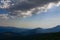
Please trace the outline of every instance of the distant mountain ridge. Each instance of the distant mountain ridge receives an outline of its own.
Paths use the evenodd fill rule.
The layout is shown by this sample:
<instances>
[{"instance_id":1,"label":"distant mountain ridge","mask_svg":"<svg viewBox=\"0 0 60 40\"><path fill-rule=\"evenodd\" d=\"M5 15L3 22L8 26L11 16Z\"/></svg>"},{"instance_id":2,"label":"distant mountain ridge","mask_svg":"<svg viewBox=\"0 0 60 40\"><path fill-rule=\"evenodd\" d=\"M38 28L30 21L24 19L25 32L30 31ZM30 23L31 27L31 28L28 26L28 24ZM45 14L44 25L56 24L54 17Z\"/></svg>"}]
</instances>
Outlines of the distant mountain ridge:
<instances>
[{"instance_id":1,"label":"distant mountain ridge","mask_svg":"<svg viewBox=\"0 0 60 40\"><path fill-rule=\"evenodd\" d=\"M8 27L0 26L0 33L5 32L10 32L19 33L23 35L28 35L32 34L45 33L49 33L60 32L60 25L55 26L57 27L46 29L38 28L32 29L20 28L12 27Z\"/></svg>"},{"instance_id":2,"label":"distant mountain ridge","mask_svg":"<svg viewBox=\"0 0 60 40\"><path fill-rule=\"evenodd\" d=\"M38 32L37 33L51 33L52 31L52 33L56 32L60 32L60 25L58 25L52 28L44 29L40 28L34 29ZM41 32L39 32L39 31L40 31Z\"/></svg>"},{"instance_id":3,"label":"distant mountain ridge","mask_svg":"<svg viewBox=\"0 0 60 40\"><path fill-rule=\"evenodd\" d=\"M6 27L0 26L0 40L56 40L60 39L60 25L57 26L53 28L47 29L38 28L32 29L19 28L11 27Z\"/></svg>"}]
</instances>

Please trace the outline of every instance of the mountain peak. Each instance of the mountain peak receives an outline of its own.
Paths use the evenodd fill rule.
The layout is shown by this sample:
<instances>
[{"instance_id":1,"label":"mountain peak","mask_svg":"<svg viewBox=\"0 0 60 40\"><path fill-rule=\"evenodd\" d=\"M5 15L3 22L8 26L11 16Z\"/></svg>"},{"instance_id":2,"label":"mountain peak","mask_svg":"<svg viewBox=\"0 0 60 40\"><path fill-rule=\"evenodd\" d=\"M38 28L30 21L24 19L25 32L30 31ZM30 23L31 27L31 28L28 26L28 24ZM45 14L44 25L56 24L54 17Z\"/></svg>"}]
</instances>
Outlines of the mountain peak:
<instances>
[{"instance_id":1,"label":"mountain peak","mask_svg":"<svg viewBox=\"0 0 60 40\"><path fill-rule=\"evenodd\" d=\"M60 25L58 25L53 28L60 28Z\"/></svg>"},{"instance_id":2,"label":"mountain peak","mask_svg":"<svg viewBox=\"0 0 60 40\"><path fill-rule=\"evenodd\" d=\"M60 25L55 26L58 27L60 27Z\"/></svg>"}]
</instances>

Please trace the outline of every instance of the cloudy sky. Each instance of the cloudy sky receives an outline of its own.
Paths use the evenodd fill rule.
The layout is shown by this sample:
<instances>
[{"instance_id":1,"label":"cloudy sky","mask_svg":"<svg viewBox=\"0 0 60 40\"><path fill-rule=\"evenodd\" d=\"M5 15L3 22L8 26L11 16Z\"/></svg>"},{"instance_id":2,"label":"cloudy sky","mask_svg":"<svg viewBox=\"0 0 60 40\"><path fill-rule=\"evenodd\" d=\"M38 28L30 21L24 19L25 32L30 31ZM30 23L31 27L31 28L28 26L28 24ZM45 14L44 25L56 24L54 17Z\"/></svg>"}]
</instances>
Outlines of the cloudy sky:
<instances>
[{"instance_id":1,"label":"cloudy sky","mask_svg":"<svg viewBox=\"0 0 60 40\"><path fill-rule=\"evenodd\" d=\"M22 28L38 28L36 27L45 28L51 28L57 25L60 25L60 0L0 0L0 26L10 26Z\"/></svg>"}]
</instances>

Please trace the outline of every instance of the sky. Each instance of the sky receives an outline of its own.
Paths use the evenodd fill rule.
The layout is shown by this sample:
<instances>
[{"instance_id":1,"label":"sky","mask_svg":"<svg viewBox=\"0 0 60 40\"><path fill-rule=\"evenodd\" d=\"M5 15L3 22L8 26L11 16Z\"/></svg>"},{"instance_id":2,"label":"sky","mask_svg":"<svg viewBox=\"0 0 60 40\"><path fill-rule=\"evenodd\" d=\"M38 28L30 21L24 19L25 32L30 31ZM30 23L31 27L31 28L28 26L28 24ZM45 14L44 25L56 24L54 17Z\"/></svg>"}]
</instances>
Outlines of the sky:
<instances>
[{"instance_id":1,"label":"sky","mask_svg":"<svg viewBox=\"0 0 60 40\"><path fill-rule=\"evenodd\" d=\"M52 28L58 25L60 25L60 0L0 0L0 26L9 26L13 27L26 28Z\"/></svg>"}]
</instances>

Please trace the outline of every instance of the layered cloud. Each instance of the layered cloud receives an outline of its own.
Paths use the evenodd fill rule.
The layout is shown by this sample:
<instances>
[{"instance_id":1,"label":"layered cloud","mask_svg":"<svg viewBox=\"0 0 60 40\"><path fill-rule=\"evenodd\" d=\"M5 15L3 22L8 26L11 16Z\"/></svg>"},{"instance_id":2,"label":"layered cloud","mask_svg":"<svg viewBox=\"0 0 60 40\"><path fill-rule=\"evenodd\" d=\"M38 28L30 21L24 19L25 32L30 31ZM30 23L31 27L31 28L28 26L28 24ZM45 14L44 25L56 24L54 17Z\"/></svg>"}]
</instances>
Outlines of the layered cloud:
<instances>
[{"instance_id":1,"label":"layered cloud","mask_svg":"<svg viewBox=\"0 0 60 40\"><path fill-rule=\"evenodd\" d=\"M23 18L31 16L35 14L39 14L43 12L46 12L53 7L57 7L60 6L60 0L45 0L47 1L43 0L0 0L0 9L4 9L9 10L8 14L0 14L2 16L0 18L8 18L6 19L13 18L11 19L18 18Z\"/></svg>"}]
</instances>

